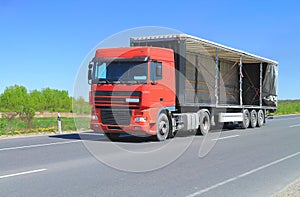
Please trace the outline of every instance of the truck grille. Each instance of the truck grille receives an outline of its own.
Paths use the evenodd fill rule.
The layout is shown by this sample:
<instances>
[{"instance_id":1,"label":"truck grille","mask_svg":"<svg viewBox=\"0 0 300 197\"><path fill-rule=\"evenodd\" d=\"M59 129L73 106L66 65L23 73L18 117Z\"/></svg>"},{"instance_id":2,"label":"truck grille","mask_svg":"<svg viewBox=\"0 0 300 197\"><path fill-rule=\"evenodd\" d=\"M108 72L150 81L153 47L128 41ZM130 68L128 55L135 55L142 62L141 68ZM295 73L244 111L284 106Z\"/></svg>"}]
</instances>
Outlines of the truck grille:
<instances>
[{"instance_id":1,"label":"truck grille","mask_svg":"<svg viewBox=\"0 0 300 197\"><path fill-rule=\"evenodd\" d=\"M104 107L115 106L133 108L138 108L140 104L141 96L141 92L135 91L132 92L128 91L95 91L94 94L94 103L96 107L99 106Z\"/></svg>"},{"instance_id":2,"label":"truck grille","mask_svg":"<svg viewBox=\"0 0 300 197\"><path fill-rule=\"evenodd\" d=\"M114 125L128 125L130 124L131 116L131 110L129 109L114 109L108 108L110 109L101 108L100 111L102 122L103 124Z\"/></svg>"}]
</instances>

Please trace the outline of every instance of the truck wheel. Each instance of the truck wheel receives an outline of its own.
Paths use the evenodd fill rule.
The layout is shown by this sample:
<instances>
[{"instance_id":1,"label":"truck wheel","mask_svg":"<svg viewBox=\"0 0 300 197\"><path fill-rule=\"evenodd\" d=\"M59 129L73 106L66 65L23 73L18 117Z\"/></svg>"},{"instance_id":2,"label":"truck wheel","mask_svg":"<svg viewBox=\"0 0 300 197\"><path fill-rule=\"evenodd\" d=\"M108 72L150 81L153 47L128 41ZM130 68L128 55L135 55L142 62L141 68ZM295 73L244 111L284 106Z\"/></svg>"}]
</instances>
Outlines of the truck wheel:
<instances>
[{"instance_id":1,"label":"truck wheel","mask_svg":"<svg viewBox=\"0 0 300 197\"><path fill-rule=\"evenodd\" d=\"M162 141L166 140L169 134L170 130L170 125L169 120L166 114L165 113L161 113L158 118L157 121L157 134L156 136L158 141Z\"/></svg>"},{"instance_id":2,"label":"truck wheel","mask_svg":"<svg viewBox=\"0 0 300 197\"><path fill-rule=\"evenodd\" d=\"M240 127L243 129L245 129L249 127L250 121L250 114L248 110L249 109L244 109L243 112L243 120L240 124Z\"/></svg>"},{"instance_id":3,"label":"truck wheel","mask_svg":"<svg viewBox=\"0 0 300 197\"><path fill-rule=\"evenodd\" d=\"M257 122L258 118L257 120L257 114L256 110L253 109L250 114L250 118L251 116L250 121L250 126L251 128L255 128L257 126Z\"/></svg>"},{"instance_id":4,"label":"truck wheel","mask_svg":"<svg viewBox=\"0 0 300 197\"><path fill-rule=\"evenodd\" d=\"M204 111L201 116L201 113L200 116L200 123L199 127L198 132L199 133L203 135L205 135L209 132L211 124L210 121L210 117L207 111Z\"/></svg>"},{"instance_id":5,"label":"truck wheel","mask_svg":"<svg viewBox=\"0 0 300 197\"><path fill-rule=\"evenodd\" d=\"M105 133L106 136L109 140L114 141L118 141L120 138L120 134L118 133Z\"/></svg>"},{"instance_id":6,"label":"truck wheel","mask_svg":"<svg viewBox=\"0 0 300 197\"><path fill-rule=\"evenodd\" d=\"M257 123L257 127L261 127L264 123L265 119L264 121L265 117L263 110L259 110L257 116L257 120L258 118Z\"/></svg>"}]
</instances>

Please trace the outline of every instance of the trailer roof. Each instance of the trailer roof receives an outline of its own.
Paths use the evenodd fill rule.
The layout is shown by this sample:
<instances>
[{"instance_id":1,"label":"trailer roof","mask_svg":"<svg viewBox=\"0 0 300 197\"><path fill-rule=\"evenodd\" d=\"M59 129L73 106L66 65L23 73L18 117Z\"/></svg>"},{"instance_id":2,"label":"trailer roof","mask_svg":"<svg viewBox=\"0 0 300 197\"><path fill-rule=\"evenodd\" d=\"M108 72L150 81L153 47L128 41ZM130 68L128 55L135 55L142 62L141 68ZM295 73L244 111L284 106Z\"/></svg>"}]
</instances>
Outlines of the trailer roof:
<instances>
[{"instance_id":1,"label":"trailer roof","mask_svg":"<svg viewBox=\"0 0 300 197\"><path fill-rule=\"evenodd\" d=\"M216 48L218 48L218 58L223 59L231 61L236 62L240 61L240 57L242 57L242 62L245 63L258 63L263 62L273 64L278 64L278 62L259 56L240 50L229 47L210 41L204 39L189 35L185 34L169 34L171 35L154 36L138 37L134 37L130 39L133 41L152 41L150 40L156 41L160 40L164 41L169 40L185 40L186 42L186 51L189 52L195 53L206 54L212 57L216 57Z\"/></svg>"}]
</instances>

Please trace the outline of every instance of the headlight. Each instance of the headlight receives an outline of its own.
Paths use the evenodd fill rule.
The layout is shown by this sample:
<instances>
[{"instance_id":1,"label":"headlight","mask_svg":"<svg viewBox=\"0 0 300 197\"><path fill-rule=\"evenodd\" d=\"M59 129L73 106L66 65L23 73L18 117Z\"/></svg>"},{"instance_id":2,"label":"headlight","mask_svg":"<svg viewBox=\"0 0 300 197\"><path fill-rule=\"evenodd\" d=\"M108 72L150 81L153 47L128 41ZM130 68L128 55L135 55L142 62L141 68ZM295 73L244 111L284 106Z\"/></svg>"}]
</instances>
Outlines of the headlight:
<instances>
[{"instance_id":1,"label":"headlight","mask_svg":"<svg viewBox=\"0 0 300 197\"><path fill-rule=\"evenodd\" d=\"M92 115L92 120L98 121L96 120L98 120L98 116L94 115Z\"/></svg>"},{"instance_id":2,"label":"headlight","mask_svg":"<svg viewBox=\"0 0 300 197\"><path fill-rule=\"evenodd\" d=\"M146 117L136 117L135 120L135 122L146 122L147 121Z\"/></svg>"}]
</instances>

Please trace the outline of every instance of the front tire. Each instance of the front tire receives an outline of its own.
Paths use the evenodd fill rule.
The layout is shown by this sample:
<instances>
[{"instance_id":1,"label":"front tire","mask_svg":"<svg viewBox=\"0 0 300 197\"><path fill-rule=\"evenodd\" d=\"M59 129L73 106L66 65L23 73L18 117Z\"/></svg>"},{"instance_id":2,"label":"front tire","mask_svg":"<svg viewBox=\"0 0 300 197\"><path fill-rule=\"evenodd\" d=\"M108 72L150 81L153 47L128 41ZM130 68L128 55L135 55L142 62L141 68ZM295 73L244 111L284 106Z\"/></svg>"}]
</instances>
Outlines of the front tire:
<instances>
[{"instance_id":1,"label":"front tire","mask_svg":"<svg viewBox=\"0 0 300 197\"><path fill-rule=\"evenodd\" d=\"M157 121L157 134L156 136L158 141L164 141L168 138L170 131L170 124L168 116L164 113L161 113L158 118Z\"/></svg>"},{"instance_id":2,"label":"front tire","mask_svg":"<svg viewBox=\"0 0 300 197\"><path fill-rule=\"evenodd\" d=\"M106 137L111 141L118 141L120 138L120 134L118 133L105 133Z\"/></svg>"}]
</instances>

